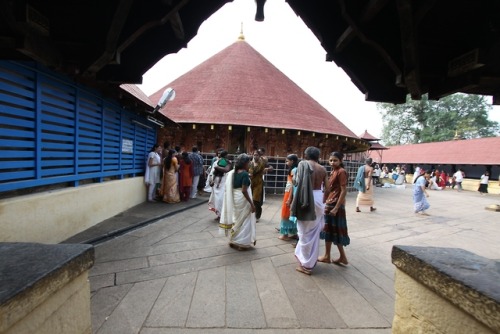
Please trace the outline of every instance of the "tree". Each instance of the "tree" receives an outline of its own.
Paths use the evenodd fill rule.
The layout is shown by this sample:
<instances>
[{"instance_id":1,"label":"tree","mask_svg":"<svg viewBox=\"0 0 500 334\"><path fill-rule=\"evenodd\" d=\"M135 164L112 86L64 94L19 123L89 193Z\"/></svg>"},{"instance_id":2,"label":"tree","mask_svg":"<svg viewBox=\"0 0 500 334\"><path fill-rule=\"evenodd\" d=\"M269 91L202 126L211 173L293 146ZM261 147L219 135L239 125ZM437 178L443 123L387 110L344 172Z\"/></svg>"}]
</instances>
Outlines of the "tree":
<instances>
[{"instance_id":1,"label":"tree","mask_svg":"<svg viewBox=\"0 0 500 334\"><path fill-rule=\"evenodd\" d=\"M498 123L487 119L491 107L485 97L478 95L471 95L458 93L443 98L438 101L428 100L428 96L424 95L421 100L411 100L408 95L406 103L397 105L386 103L378 103L377 107L381 114L383 122L382 139L385 145L398 145L410 143L416 143L446 141L454 139L456 135L465 139L497 136L500 132L500 127Z\"/></svg>"}]
</instances>

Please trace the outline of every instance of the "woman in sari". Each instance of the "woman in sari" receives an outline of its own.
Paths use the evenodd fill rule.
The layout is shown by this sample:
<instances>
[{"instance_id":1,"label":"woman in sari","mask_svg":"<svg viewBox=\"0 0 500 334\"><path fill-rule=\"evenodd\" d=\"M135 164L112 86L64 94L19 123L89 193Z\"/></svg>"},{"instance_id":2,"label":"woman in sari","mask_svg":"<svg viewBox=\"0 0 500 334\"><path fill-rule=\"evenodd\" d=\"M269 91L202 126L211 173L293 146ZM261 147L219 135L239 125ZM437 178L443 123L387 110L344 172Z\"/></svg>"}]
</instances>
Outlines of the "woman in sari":
<instances>
[{"instance_id":1,"label":"woman in sari","mask_svg":"<svg viewBox=\"0 0 500 334\"><path fill-rule=\"evenodd\" d=\"M163 201L167 203L176 203L180 202L180 198L178 185L177 178L177 172L179 168L178 160L175 156L176 151L171 149L170 148L164 162L163 180L162 185L161 192L163 196Z\"/></svg>"},{"instance_id":2,"label":"woman in sari","mask_svg":"<svg viewBox=\"0 0 500 334\"><path fill-rule=\"evenodd\" d=\"M421 171L421 174L415 179L413 191L413 197L414 207L415 213L425 215L429 215L425 212L430 206L426 198L426 197L430 197L429 196L426 190L426 180L430 175L428 171Z\"/></svg>"},{"instance_id":3,"label":"woman in sari","mask_svg":"<svg viewBox=\"0 0 500 334\"><path fill-rule=\"evenodd\" d=\"M227 178L225 185L225 191L221 217L219 226L221 230L230 235L229 246L238 250L242 250L247 249L256 244L256 229L255 206L252 199L252 195L248 170L249 168L250 157L246 154L241 154L236 158L235 168L226 174Z\"/></svg>"},{"instance_id":4,"label":"woman in sari","mask_svg":"<svg viewBox=\"0 0 500 334\"><path fill-rule=\"evenodd\" d=\"M358 172L356 178L354 182L354 186L358 191L358 195L356 201L356 212L361 212L359 207L362 205L366 206L370 206L370 211L375 211L373 196L373 187L371 187L372 181L372 176L373 168L371 167L372 159L368 157L365 161L365 165L359 167ZM401 170L400 169L398 164L397 171Z\"/></svg>"},{"instance_id":5,"label":"woman in sari","mask_svg":"<svg viewBox=\"0 0 500 334\"><path fill-rule=\"evenodd\" d=\"M157 186L160 182L160 169L162 164L160 154L162 149L160 145L155 144L150 152L148 156L148 160L146 166L144 179L146 185L148 189L147 192L148 196L147 197L148 202L156 202L155 197L156 197L155 190Z\"/></svg>"},{"instance_id":6,"label":"woman in sari","mask_svg":"<svg viewBox=\"0 0 500 334\"><path fill-rule=\"evenodd\" d=\"M288 240L297 238L297 233L296 218L290 215L290 208L293 198L294 192L297 188L293 186L293 178L296 172L298 164L298 158L296 154L291 154L286 157L286 164L288 167L287 183L286 183L282 206L281 215L281 219L279 231L280 235L278 238L281 240Z\"/></svg>"},{"instance_id":7,"label":"woman in sari","mask_svg":"<svg viewBox=\"0 0 500 334\"><path fill-rule=\"evenodd\" d=\"M180 161L179 166L179 185L180 199L187 202L190 196L193 184L194 165L189 156L188 152L182 152Z\"/></svg>"},{"instance_id":8,"label":"woman in sari","mask_svg":"<svg viewBox=\"0 0 500 334\"><path fill-rule=\"evenodd\" d=\"M210 179L213 180L213 174L216 170L224 174L221 176L219 188L212 184L212 191L208 202L208 206L209 210L214 212L216 215L215 221L220 221L222 207L224 198L225 188L225 184L227 176L227 172L231 171L231 163L228 163L226 167L222 167L217 164L217 159L212 163ZM220 151L219 156L224 152L226 151Z\"/></svg>"}]
</instances>

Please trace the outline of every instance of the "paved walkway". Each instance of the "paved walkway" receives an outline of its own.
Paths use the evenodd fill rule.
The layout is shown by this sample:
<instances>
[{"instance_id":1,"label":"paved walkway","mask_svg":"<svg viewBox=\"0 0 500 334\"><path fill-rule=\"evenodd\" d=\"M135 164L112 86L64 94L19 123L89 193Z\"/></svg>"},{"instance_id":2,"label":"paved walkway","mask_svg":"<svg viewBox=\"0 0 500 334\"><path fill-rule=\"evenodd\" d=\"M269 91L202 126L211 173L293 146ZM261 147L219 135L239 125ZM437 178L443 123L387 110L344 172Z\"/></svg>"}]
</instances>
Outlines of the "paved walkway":
<instances>
[{"instance_id":1,"label":"paved walkway","mask_svg":"<svg viewBox=\"0 0 500 334\"><path fill-rule=\"evenodd\" d=\"M206 196L185 206L159 203L146 203L101 224L99 233L97 229L79 239L103 241L100 235L114 236L110 231L129 232L96 245L96 262L90 273L93 333L139 333L148 334L171 333L373 333L390 333L394 309L394 270L390 255L393 244L462 248L491 259L500 259L500 212L484 210L487 205L500 203L500 195L482 195L474 192L430 191L430 217L412 214L412 189L389 189L375 188L375 197L377 210L371 214L365 207L361 213L355 213L355 193L349 193L347 215L351 244L346 249L349 265L345 267L319 263L310 277L294 271L296 264L291 243L277 239L276 228L280 219L281 196L267 196L262 220L257 225L257 244L254 250L240 252L228 247L226 237L219 234L213 213L207 210ZM134 229L134 225L145 223L143 227ZM151 224L152 219L167 216ZM332 257L338 255L335 248Z\"/></svg>"}]
</instances>

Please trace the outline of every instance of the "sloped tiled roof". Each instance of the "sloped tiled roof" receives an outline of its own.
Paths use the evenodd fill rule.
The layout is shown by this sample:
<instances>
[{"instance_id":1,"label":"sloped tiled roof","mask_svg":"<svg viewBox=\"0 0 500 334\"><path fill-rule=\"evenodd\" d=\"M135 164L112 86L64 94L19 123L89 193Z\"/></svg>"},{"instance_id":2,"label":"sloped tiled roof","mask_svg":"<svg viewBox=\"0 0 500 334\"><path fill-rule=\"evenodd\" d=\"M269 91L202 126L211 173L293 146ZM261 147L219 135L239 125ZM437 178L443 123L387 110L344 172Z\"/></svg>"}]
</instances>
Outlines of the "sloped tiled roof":
<instances>
[{"instance_id":1,"label":"sloped tiled roof","mask_svg":"<svg viewBox=\"0 0 500 334\"><path fill-rule=\"evenodd\" d=\"M137 85L133 84L124 84L120 85L120 88L127 92L136 98L140 100L153 109L154 105L153 104L149 98Z\"/></svg>"},{"instance_id":2,"label":"sloped tiled roof","mask_svg":"<svg viewBox=\"0 0 500 334\"><path fill-rule=\"evenodd\" d=\"M365 132L359 136L359 138L369 141L377 141L381 139L379 138L377 138L372 135L365 130Z\"/></svg>"},{"instance_id":3,"label":"sloped tiled roof","mask_svg":"<svg viewBox=\"0 0 500 334\"><path fill-rule=\"evenodd\" d=\"M370 147L369 150L387 150L388 148L384 146L377 142L373 143L370 143Z\"/></svg>"},{"instance_id":4,"label":"sloped tiled roof","mask_svg":"<svg viewBox=\"0 0 500 334\"><path fill-rule=\"evenodd\" d=\"M150 96L151 101L158 101L166 87L172 87L176 92L176 98L166 108L161 110L164 115L178 123L224 124L299 130L340 135L352 138L358 138L355 134L287 77L245 41L237 41Z\"/></svg>"},{"instance_id":5,"label":"sloped tiled roof","mask_svg":"<svg viewBox=\"0 0 500 334\"><path fill-rule=\"evenodd\" d=\"M469 165L473 164L480 165L500 165L500 157L497 153L500 146L500 137L485 138L462 140L455 140L443 142L438 142L417 144L396 146L391 146L384 152L382 162L385 163L410 163L433 164L452 164Z\"/></svg>"}]
</instances>

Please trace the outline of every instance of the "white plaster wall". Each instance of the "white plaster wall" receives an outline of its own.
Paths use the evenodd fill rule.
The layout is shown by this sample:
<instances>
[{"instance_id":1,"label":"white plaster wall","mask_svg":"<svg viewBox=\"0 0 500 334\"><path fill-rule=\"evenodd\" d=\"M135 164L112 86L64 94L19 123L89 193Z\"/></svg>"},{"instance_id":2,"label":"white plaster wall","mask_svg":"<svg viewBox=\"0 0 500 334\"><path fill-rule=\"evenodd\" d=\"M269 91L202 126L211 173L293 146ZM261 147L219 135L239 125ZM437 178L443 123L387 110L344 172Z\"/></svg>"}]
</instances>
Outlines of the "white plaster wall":
<instances>
[{"instance_id":1,"label":"white plaster wall","mask_svg":"<svg viewBox=\"0 0 500 334\"><path fill-rule=\"evenodd\" d=\"M142 176L128 179L109 181L97 184L93 184L30 195L0 200L0 242L22 242L59 243L82 231L94 226L102 221L141 203L146 200L146 190Z\"/></svg>"}]
</instances>

